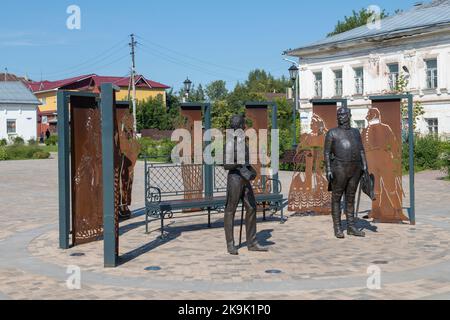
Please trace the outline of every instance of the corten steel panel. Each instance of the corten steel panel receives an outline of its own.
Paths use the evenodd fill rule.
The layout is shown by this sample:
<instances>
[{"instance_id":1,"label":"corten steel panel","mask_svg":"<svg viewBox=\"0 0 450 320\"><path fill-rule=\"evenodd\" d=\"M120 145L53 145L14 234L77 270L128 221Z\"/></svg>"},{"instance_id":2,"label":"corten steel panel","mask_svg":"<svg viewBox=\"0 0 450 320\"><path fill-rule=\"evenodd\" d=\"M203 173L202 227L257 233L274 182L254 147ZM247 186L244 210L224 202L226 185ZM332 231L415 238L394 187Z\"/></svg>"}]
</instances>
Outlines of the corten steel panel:
<instances>
[{"instance_id":1,"label":"corten steel panel","mask_svg":"<svg viewBox=\"0 0 450 320\"><path fill-rule=\"evenodd\" d=\"M372 103L372 107L368 112L367 118L369 125L363 132L362 136L367 156L369 171L375 175L375 195L376 199L372 204L372 209L370 217L379 222L388 223L396 223L409 220L403 213L402 163L401 108L401 100L374 101Z\"/></svg>"},{"instance_id":2,"label":"corten steel panel","mask_svg":"<svg viewBox=\"0 0 450 320\"><path fill-rule=\"evenodd\" d=\"M294 161L294 174L290 189L289 198L289 211L300 214L313 213L319 215L327 215L331 214L331 194L328 190L328 183L324 173L324 159L323 148L327 132L331 129L337 127L337 103L332 104L313 104L313 116L311 122L311 132L307 134L302 134L300 138L300 143L297 149Z\"/></svg>"},{"instance_id":3,"label":"corten steel panel","mask_svg":"<svg viewBox=\"0 0 450 320\"><path fill-rule=\"evenodd\" d=\"M262 175L261 174L262 166L259 155L260 145L259 130L263 129L268 130L268 105L252 105L248 104L250 105L246 105L246 119L251 121L252 127L256 132L258 136L258 153L257 157L258 161L257 164L251 164L257 172L257 177L252 183L255 194L259 194L271 191L264 188L269 186L265 186Z\"/></svg>"},{"instance_id":4,"label":"corten steel panel","mask_svg":"<svg viewBox=\"0 0 450 320\"><path fill-rule=\"evenodd\" d=\"M102 197L103 193L102 178L102 162L100 110L95 98L91 97L81 97L73 96L70 98L71 120L71 170L72 192L72 223L73 229L72 234L74 246L98 240L103 235L103 221L102 217L103 213Z\"/></svg>"},{"instance_id":5,"label":"corten steel panel","mask_svg":"<svg viewBox=\"0 0 450 320\"><path fill-rule=\"evenodd\" d=\"M129 108L129 104L116 104L116 124L118 129L119 135L120 159L117 165L120 172L119 193L119 211L125 216L130 214L129 207L131 205L132 197L132 188L134 177L134 168L138 158L140 149L139 144L135 138L134 127L133 129L134 120Z\"/></svg>"},{"instance_id":6,"label":"corten steel panel","mask_svg":"<svg viewBox=\"0 0 450 320\"><path fill-rule=\"evenodd\" d=\"M204 194L202 191L195 193L189 191L196 190L203 190L203 164L198 165L182 165L182 176L185 192L188 192L183 196L187 200L198 199L202 199ZM194 157L194 147L195 143L202 143L204 137L194 137L194 122L203 122L203 117L201 105L197 107L191 107L181 108L181 114L185 119L185 128L191 133L192 145L191 153ZM185 210L185 212L190 212L197 211L200 209L196 209L192 210ZM198 141L193 140L197 139Z\"/></svg>"}]
</instances>

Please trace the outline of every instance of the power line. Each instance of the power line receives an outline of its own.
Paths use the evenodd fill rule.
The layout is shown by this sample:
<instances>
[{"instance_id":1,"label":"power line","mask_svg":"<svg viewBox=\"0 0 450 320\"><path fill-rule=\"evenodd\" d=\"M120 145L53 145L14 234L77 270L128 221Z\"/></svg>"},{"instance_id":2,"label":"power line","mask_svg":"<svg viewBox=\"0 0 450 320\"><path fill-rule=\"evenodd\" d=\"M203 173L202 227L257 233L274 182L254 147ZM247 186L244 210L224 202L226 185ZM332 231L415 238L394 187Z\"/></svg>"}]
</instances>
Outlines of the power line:
<instances>
[{"instance_id":1,"label":"power line","mask_svg":"<svg viewBox=\"0 0 450 320\"><path fill-rule=\"evenodd\" d=\"M136 73L135 54L135 45L136 47L137 43L135 40L135 36L136 35L132 34L130 35L131 41L129 44L131 48L131 54L132 62L131 73L132 91L133 91L132 98L133 111L134 125L134 132L136 135L137 131L137 127L136 106L136 88L135 77Z\"/></svg>"},{"instance_id":2,"label":"power line","mask_svg":"<svg viewBox=\"0 0 450 320\"><path fill-rule=\"evenodd\" d=\"M142 37L138 35L135 36L140 39L146 43L155 46L173 53L180 56L193 60L197 61L204 64L217 67L217 68L226 69L237 72L241 73L245 73L246 71L238 69L233 67L221 65L195 57L180 52L161 45L153 41L151 41Z\"/></svg>"},{"instance_id":3,"label":"power line","mask_svg":"<svg viewBox=\"0 0 450 320\"><path fill-rule=\"evenodd\" d=\"M202 73L217 77L217 76L235 81L240 81L245 79L235 77L222 73L212 71L201 66L196 65L181 59L174 57L155 49L149 48L141 44L138 48L145 53L164 60L176 65L189 69L198 71Z\"/></svg>"}]
</instances>

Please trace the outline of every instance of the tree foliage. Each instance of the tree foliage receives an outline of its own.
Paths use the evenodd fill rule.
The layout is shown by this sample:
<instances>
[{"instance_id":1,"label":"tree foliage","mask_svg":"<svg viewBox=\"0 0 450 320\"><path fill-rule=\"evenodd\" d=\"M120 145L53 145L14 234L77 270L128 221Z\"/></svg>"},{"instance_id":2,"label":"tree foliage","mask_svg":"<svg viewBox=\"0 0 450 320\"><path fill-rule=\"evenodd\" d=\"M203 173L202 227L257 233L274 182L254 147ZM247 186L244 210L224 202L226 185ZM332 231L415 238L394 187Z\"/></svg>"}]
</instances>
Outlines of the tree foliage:
<instances>
[{"instance_id":1,"label":"tree foliage","mask_svg":"<svg viewBox=\"0 0 450 320\"><path fill-rule=\"evenodd\" d=\"M366 25L370 20L374 13L367 9L363 8L358 11L353 10L351 16L345 16L343 21L339 20L335 27L333 32L329 33L328 36L329 37L351 30L358 27ZM390 15L383 9L380 13L380 18L383 19Z\"/></svg>"}]
</instances>

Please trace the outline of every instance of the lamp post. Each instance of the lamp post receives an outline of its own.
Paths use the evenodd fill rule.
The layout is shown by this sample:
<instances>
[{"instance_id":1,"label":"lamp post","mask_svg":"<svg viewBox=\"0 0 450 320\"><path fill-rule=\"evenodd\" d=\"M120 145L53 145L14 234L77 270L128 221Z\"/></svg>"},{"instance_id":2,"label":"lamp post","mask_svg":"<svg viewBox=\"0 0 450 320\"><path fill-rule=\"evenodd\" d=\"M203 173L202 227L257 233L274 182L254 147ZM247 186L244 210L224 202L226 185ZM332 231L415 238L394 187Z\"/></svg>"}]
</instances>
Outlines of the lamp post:
<instances>
[{"instance_id":1,"label":"lamp post","mask_svg":"<svg viewBox=\"0 0 450 320\"><path fill-rule=\"evenodd\" d=\"M187 102L191 88L192 84L192 80L191 82L188 77L187 78L184 82L183 85L184 83L185 96L183 98L183 102Z\"/></svg>"},{"instance_id":2,"label":"lamp post","mask_svg":"<svg viewBox=\"0 0 450 320\"><path fill-rule=\"evenodd\" d=\"M298 87L299 73L299 69L295 64L291 64L293 65L289 68L289 73L290 77L294 84L294 97L293 118L293 148L296 149L297 147L297 119L298 97Z\"/></svg>"}]
</instances>

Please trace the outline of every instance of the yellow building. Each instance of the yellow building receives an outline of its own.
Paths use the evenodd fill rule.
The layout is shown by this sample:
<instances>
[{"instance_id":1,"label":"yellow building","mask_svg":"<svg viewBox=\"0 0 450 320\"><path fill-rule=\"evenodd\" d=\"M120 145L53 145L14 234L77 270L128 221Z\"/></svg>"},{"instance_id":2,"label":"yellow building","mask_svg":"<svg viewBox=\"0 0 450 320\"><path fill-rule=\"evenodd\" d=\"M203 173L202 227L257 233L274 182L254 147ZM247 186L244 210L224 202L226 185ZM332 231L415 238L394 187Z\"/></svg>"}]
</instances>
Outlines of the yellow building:
<instances>
[{"instance_id":1,"label":"yellow building","mask_svg":"<svg viewBox=\"0 0 450 320\"><path fill-rule=\"evenodd\" d=\"M30 82L27 84L42 104L39 108L38 117L38 128L39 132L44 132L48 129L52 132L56 132L57 114L57 90L63 90L85 91L99 92L101 84L106 83L112 83L121 89L116 94L117 100L128 100L129 89L131 82L129 77L122 77L100 76L92 74L66 79L55 81L50 81ZM170 87L160 83L147 79L141 75L137 75L135 84L136 86L136 97L138 101L143 101L149 98L154 98L161 95L164 101L166 101L166 90Z\"/></svg>"}]
</instances>

